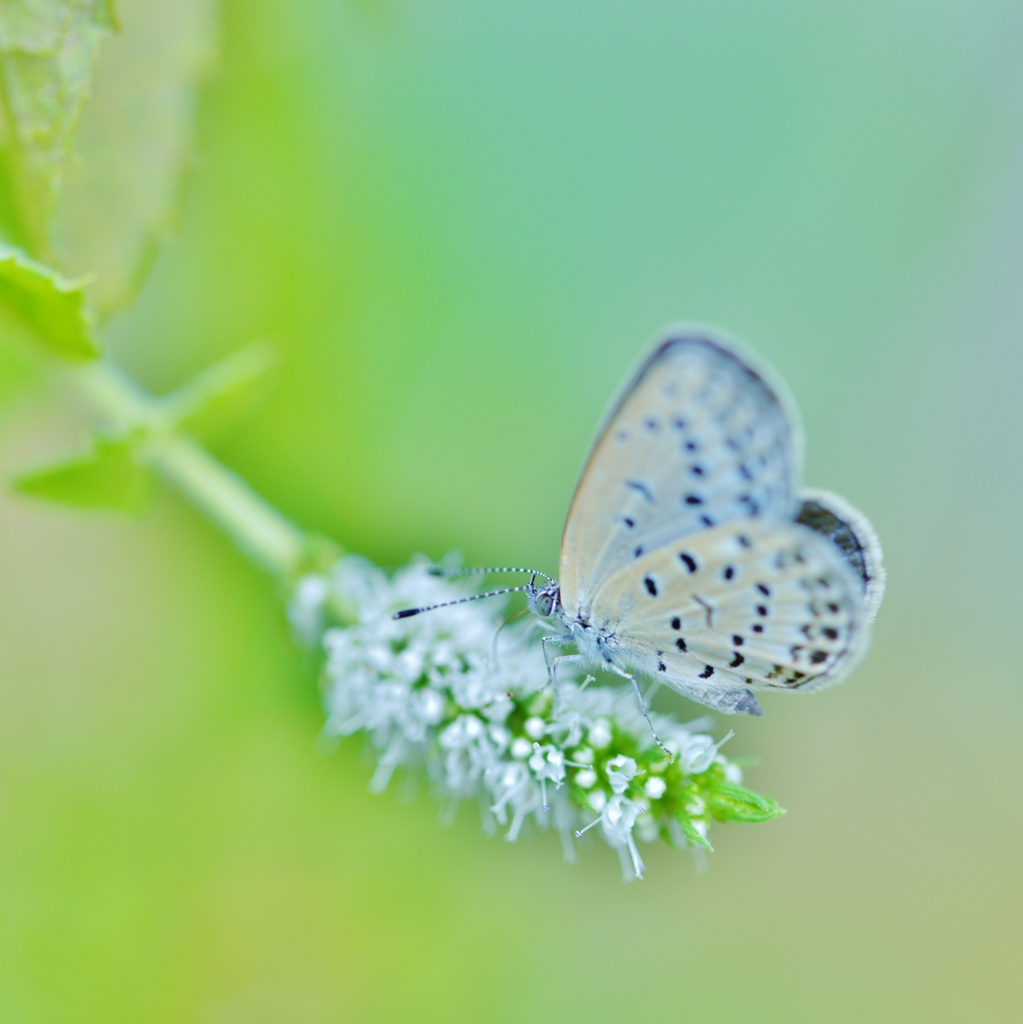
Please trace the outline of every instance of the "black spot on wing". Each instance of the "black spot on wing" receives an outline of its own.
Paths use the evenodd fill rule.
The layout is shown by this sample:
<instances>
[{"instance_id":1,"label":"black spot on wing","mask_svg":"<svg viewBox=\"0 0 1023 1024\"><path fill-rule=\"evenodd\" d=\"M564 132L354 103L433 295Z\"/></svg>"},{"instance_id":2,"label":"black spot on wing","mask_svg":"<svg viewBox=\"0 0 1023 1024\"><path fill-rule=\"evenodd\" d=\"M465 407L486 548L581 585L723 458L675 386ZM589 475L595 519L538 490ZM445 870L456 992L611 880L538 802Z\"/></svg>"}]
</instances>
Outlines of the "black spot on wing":
<instances>
[{"instance_id":1,"label":"black spot on wing","mask_svg":"<svg viewBox=\"0 0 1023 1024\"><path fill-rule=\"evenodd\" d=\"M680 560L686 567L690 573L694 573L697 571L698 565L695 558L691 554L684 552L680 552L678 556Z\"/></svg>"},{"instance_id":2,"label":"black spot on wing","mask_svg":"<svg viewBox=\"0 0 1023 1024\"><path fill-rule=\"evenodd\" d=\"M655 496L651 487L644 481L633 479L626 479L625 486L629 489L641 495L645 501L651 504L655 503Z\"/></svg>"},{"instance_id":3,"label":"black spot on wing","mask_svg":"<svg viewBox=\"0 0 1023 1024\"><path fill-rule=\"evenodd\" d=\"M685 652L687 651L687 647L684 639L680 637L676 641L676 646L680 651Z\"/></svg>"},{"instance_id":4,"label":"black spot on wing","mask_svg":"<svg viewBox=\"0 0 1023 1024\"><path fill-rule=\"evenodd\" d=\"M657 596L658 592L656 581L650 576L646 576L643 581L647 593L651 596Z\"/></svg>"},{"instance_id":5,"label":"black spot on wing","mask_svg":"<svg viewBox=\"0 0 1023 1024\"><path fill-rule=\"evenodd\" d=\"M714 668L708 664L700 674L699 673L700 678L706 679L711 677L714 673Z\"/></svg>"},{"instance_id":6,"label":"black spot on wing","mask_svg":"<svg viewBox=\"0 0 1023 1024\"><path fill-rule=\"evenodd\" d=\"M740 653L736 651L732 653L734 654L733 660L729 663L730 667L734 668L738 667L743 664L745 660L744 656Z\"/></svg>"}]
</instances>

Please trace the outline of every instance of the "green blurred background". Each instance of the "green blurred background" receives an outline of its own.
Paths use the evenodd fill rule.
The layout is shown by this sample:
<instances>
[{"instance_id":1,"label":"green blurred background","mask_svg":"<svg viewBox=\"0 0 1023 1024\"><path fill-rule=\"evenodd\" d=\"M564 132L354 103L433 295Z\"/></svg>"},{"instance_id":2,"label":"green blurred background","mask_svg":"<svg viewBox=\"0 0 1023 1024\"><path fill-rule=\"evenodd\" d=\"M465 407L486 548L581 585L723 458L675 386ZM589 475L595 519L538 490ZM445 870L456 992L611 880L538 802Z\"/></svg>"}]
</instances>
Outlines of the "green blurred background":
<instances>
[{"instance_id":1,"label":"green blurred background","mask_svg":"<svg viewBox=\"0 0 1023 1024\"><path fill-rule=\"evenodd\" d=\"M739 723L728 752L763 758L747 779L790 810L767 826L718 826L709 873L696 875L688 855L647 847L648 880L625 887L614 854L598 845L569 868L551 835L511 844L484 837L471 807L444 831L428 797L370 796L359 740L323 751L314 665L292 648L273 586L173 493L137 522L0 499L0 1017L6 1022L624 1021L1007 1021L1020 1019L1023 922L1019 636L1023 491L1023 8L1014 0L678 3L232 0L223 7L220 66L201 99L199 149L178 237L161 252L139 301L106 330L116 357L159 392L256 336L273 336L284 359L264 404L213 448L291 516L385 565L458 547L470 561L555 568L562 518L589 435L614 386L651 334L672 318L713 321L746 338L788 378L806 421L808 484L836 489L870 514L885 544L890 580L872 655L847 685L809 699L766 698L764 719ZM50 392L21 383L0 408L0 460L7 471L65 451L85 435Z\"/></svg>"}]
</instances>

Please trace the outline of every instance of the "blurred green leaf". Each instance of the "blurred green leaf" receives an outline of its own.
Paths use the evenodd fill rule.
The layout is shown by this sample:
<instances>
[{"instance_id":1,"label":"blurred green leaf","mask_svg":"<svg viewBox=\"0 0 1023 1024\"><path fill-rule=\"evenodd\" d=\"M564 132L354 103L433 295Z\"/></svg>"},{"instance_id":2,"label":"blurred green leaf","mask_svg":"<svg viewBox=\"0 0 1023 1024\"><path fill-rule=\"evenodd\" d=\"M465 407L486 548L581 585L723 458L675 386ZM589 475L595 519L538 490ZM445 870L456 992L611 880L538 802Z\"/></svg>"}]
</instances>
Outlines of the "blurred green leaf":
<instances>
[{"instance_id":1,"label":"blurred green leaf","mask_svg":"<svg viewBox=\"0 0 1023 1024\"><path fill-rule=\"evenodd\" d=\"M25 353L14 346L0 345L0 410L7 400L39 384L43 378L40 369L25 357Z\"/></svg>"},{"instance_id":2,"label":"blurred green leaf","mask_svg":"<svg viewBox=\"0 0 1023 1024\"><path fill-rule=\"evenodd\" d=\"M143 509L155 494L157 479L154 471L138 458L139 438L112 438L96 437L90 452L19 476L15 481L15 489L23 494L80 508L103 509L133 512Z\"/></svg>"},{"instance_id":3,"label":"blurred green leaf","mask_svg":"<svg viewBox=\"0 0 1023 1024\"><path fill-rule=\"evenodd\" d=\"M4 103L3 139L6 150L19 225L33 253L48 255L48 230L63 176L71 163L74 134L88 95L93 62L100 40L116 27L111 0L0 0L0 87Z\"/></svg>"},{"instance_id":4,"label":"blurred green leaf","mask_svg":"<svg viewBox=\"0 0 1023 1024\"><path fill-rule=\"evenodd\" d=\"M71 281L12 247L0 243L0 305L6 307L50 352L67 359L79 360L95 358L102 353L93 330L91 314L85 300L86 279Z\"/></svg>"},{"instance_id":5,"label":"blurred green leaf","mask_svg":"<svg viewBox=\"0 0 1023 1024\"><path fill-rule=\"evenodd\" d=\"M249 345L195 376L180 388L162 400L162 412L166 422L204 436L236 417L253 399L268 372L277 364L276 351L269 342L259 341Z\"/></svg>"},{"instance_id":6,"label":"blurred green leaf","mask_svg":"<svg viewBox=\"0 0 1023 1024\"><path fill-rule=\"evenodd\" d=\"M89 299L103 318L128 304L140 286L162 240L175 229L186 174L192 165L197 89L215 65L218 29L216 0L119 0L117 12L122 31L106 42L96 67L91 100L83 115L75 147L81 159L66 177L54 224L54 244L62 269L71 274L97 273Z\"/></svg>"},{"instance_id":7,"label":"blurred green leaf","mask_svg":"<svg viewBox=\"0 0 1023 1024\"><path fill-rule=\"evenodd\" d=\"M733 783L722 781L707 795L707 803L713 817L721 821L750 822L763 822L784 814L784 810L772 799Z\"/></svg>"}]
</instances>

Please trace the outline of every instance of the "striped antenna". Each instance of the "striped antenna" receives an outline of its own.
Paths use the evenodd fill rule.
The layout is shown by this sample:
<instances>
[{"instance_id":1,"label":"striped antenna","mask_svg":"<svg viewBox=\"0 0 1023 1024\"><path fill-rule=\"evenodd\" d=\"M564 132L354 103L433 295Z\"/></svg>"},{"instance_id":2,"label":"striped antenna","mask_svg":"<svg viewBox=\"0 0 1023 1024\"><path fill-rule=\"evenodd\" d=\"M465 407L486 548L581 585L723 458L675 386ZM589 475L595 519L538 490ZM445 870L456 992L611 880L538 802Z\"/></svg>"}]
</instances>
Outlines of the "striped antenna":
<instances>
[{"instance_id":1,"label":"striped antenna","mask_svg":"<svg viewBox=\"0 0 1023 1024\"><path fill-rule=\"evenodd\" d=\"M432 567L427 570L428 574L441 577L476 574L519 573L526 573L542 577L548 582L554 582L552 578L539 570L524 568L502 567L477 567L455 568Z\"/></svg>"},{"instance_id":2,"label":"striped antenna","mask_svg":"<svg viewBox=\"0 0 1023 1024\"><path fill-rule=\"evenodd\" d=\"M424 607L405 609L394 614L392 618L397 620L411 617L424 612L490 597L528 590L528 586L506 588L480 594L473 595L450 601Z\"/></svg>"}]
</instances>

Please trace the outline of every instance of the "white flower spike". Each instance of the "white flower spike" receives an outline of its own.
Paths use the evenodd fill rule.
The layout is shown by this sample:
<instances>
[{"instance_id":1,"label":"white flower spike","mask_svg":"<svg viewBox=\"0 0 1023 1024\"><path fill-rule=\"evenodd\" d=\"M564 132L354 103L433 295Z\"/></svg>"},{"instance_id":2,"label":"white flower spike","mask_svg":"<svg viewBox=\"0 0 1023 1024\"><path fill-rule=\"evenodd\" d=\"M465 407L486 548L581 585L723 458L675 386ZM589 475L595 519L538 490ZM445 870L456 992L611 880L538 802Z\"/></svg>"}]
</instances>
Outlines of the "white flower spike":
<instances>
[{"instance_id":1,"label":"white flower spike","mask_svg":"<svg viewBox=\"0 0 1023 1024\"><path fill-rule=\"evenodd\" d=\"M567 859L575 858L572 839L599 825L599 833L619 854L625 879L642 878L645 868L635 841L664 838L676 845L706 849L709 820L764 821L783 812L774 802L741 787L741 768L720 755L720 745L704 732L713 722L705 717L686 725L669 716L651 714L651 720L673 759L655 743L630 691L562 677L556 711L541 650L527 629L510 627L503 632L500 659L495 661L495 618L477 602L455 603L423 615L395 620L393 612L404 607L443 604L466 593L450 581L430 574L426 560L415 561L390 577L363 559L345 556L327 573L302 577L295 589L288 615L297 634L308 643L320 642L327 655L324 673L325 733L334 738L365 731L379 758L370 788L384 790L396 770L425 766L437 795L449 804L474 797L488 820L506 828L506 839L515 841L527 823L559 832ZM348 621L325 625L337 608L346 609Z\"/></svg>"}]
</instances>

